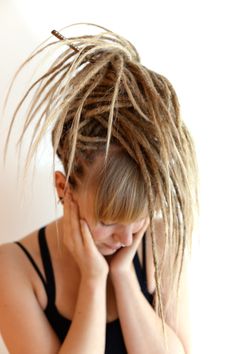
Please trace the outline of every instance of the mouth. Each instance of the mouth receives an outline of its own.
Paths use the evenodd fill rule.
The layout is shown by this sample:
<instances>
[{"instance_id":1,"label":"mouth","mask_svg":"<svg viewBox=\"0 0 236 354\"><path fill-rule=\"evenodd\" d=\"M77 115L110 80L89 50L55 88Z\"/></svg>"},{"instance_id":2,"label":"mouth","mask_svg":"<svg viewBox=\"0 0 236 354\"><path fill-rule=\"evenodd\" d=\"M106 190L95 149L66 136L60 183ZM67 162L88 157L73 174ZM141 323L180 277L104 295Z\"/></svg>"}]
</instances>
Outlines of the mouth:
<instances>
[{"instance_id":1,"label":"mouth","mask_svg":"<svg viewBox=\"0 0 236 354\"><path fill-rule=\"evenodd\" d=\"M111 246L106 244L104 244L106 247L115 252L116 251L120 248L120 246L116 246L115 248L115 246Z\"/></svg>"}]
</instances>

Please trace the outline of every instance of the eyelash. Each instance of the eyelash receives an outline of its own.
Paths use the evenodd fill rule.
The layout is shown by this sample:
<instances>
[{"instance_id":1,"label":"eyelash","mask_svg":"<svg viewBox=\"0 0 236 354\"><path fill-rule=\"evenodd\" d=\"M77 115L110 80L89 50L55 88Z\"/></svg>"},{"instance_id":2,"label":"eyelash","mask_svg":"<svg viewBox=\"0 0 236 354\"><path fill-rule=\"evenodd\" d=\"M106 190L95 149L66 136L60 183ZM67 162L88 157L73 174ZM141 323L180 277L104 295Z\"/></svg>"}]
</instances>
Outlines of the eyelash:
<instances>
[{"instance_id":1,"label":"eyelash","mask_svg":"<svg viewBox=\"0 0 236 354\"><path fill-rule=\"evenodd\" d=\"M105 224L105 223L101 221L101 224L106 227L113 226L116 224Z\"/></svg>"}]
</instances>

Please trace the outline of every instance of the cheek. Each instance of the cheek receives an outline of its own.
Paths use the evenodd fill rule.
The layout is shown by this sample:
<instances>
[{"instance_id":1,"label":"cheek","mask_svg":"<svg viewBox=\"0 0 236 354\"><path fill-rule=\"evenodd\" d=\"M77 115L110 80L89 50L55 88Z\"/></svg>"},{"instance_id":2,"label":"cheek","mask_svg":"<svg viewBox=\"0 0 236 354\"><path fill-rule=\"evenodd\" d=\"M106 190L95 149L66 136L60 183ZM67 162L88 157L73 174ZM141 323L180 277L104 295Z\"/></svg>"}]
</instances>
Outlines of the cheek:
<instances>
[{"instance_id":1,"label":"cheek","mask_svg":"<svg viewBox=\"0 0 236 354\"><path fill-rule=\"evenodd\" d=\"M97 226L93 228L92 232L93 238L95 242L95 243L101 241L105 240L111 236L112 234L111 230L109 230L109 228L101 226Z\"/></svg>"}]
</instances>

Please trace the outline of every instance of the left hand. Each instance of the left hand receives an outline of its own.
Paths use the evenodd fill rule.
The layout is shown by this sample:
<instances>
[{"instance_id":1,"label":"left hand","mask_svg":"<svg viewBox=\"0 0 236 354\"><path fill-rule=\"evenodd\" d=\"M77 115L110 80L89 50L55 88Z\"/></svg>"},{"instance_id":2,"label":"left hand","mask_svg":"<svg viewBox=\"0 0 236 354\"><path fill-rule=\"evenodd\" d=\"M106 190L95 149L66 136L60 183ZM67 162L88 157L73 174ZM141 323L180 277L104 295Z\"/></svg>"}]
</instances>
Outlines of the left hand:
<instances>
[{"instance_id":1,"label":"left hand","mask_svg":"<svg viewBox=\"0 0 236 354\"><path fill-rule=\"evenodd\" d=\"M128 272L131 270L133 259L146 230L149 224L149 218L147 218L144 223L142 227L138 232L133 235L133 241L131 245L120 249L113 255L109 265L109 271L112 275L120 273Z\"/></svg>"}]
</instances>

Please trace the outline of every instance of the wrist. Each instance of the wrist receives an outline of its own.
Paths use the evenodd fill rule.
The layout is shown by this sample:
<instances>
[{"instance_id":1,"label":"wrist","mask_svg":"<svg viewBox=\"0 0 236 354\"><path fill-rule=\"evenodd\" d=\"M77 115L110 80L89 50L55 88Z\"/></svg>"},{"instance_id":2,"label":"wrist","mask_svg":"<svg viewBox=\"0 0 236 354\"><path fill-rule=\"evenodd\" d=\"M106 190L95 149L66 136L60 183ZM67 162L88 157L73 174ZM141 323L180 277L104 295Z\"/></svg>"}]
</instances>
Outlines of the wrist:
<instances>
[{"instance_id":1,"label":"wrist","mask_svg":"<svg viewBox=\"0 0 236 354\"><path fill-rule=\"evenodd\" d=\"M111 278L114 279L118 279L116 280L121 279L127 277L128 277L132 270L131 267L127 268L123 267L124 268L110 268L110 269L109 273Z\"/></svg>"},{"instance_id":2,"label":"wrist","mask_svg":"<svg viewBox=\"0 0 236 354\"><path fill-rule=\"evenodd\" d=\"M89 288L94 289L95 289L102 286L102 285L106 285L107 279L108 274L101 274L100 276L94 277L85 276L81 276L80 286Z\"/></svg>"}]
</instances>

